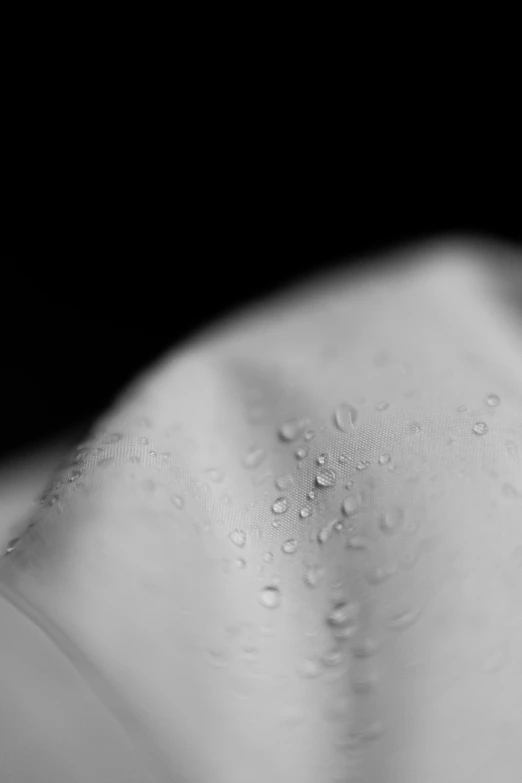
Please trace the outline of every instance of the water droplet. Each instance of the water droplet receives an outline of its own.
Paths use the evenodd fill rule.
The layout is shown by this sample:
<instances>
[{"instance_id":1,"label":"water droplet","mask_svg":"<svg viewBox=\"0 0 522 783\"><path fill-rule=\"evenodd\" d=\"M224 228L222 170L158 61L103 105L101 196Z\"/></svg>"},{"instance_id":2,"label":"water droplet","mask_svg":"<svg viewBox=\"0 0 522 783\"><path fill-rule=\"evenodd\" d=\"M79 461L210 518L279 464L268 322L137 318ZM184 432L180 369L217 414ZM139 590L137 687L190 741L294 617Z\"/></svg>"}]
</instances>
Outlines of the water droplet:
<instances>
[{"instance_id":1,"label":"water droplet","mask_svg":"<svg viewBox=\"0 0 522 783\"><path fill-rule=\"evenodd\" d=\"M243 465L247 468L251 469L259 466L265 458L266 455L264 449L257 447L253 447L247 452L243 458Z\"/></svg>"},{"instance_id":2,"label":"water droplet","mask_svg":"<svg viewBox=\"0 0 522 783\"><path fill-rule=\"evenodd\" d=\"M308 587L315 588L322 580L324 576L324 568L318 565L312 565L307 567L305 571L304 578L305 583Z\"/></svg>"},{"instance_id":3,"label":"water droplet","mask_svg":"<svg viewBox=\"0 0 522 783\"><path fill-rule=\"evenodd\" d=\"M378 651L380 646L376 640L370 636L366 638L358 641L352 645L351 650L354 657L359 658L366 658L375 655Z\"/></svg>"},{"instance_id":4,"label":"water droplet","mask_svg":"<svg viewBox=\"0 0 522 783\"><path fill-rule=\"evenodd\" d=\"M391 460L391 456L388 454L381 454L378 459L378 463L379 465L383 465L388 464Z\"/></svg>"},{"instance_id":5,"label":"water droplet","mask_svg":"<svg viewBox=\"0 0 522 783\"><path fill-rule=\"evenodd\" d=\"M244 547L246 542L246 533L242 530L235 530L230 533L229 537L232 543L236 546L240 547Z\"/></svg>"},{"instance_id":6,"label":"water droplet","mask_svg":"<svg viewBox=\"0 0 522 783\"><path fill-rule=\"evenodd\" d=\"M397 532L401 524L403 517L403 512L401 508L397 507L387 511L381 518L380 525L382 532L389 534L393 534Z\"/></svg>"},{"instance_id":7,"label":"water droplet","mask_svg":"<svg viewBox=\"0 0 522 783\"><path fill-rule=\"evenodd\" d=\"M299 512L299 516L303 519L310 517L312 513L312 509L309 507L303 507Z\"/></svg>"},{"instance_id":8,"label":"water droplet","mask_svg":"<svg viewBox=\"0 0 522 783\"><path fill-rule=\"evenodd\" d=\"M286 474L277 478L275 484L278 489L283 490L287 490L291 488L294 483L294 477L290 474Z\"/></svg>"},{"instance_id":9,"label":"water droplet","mask_svg":"<svg viewBox=\"0 0 522 783\"><path fill-rule=\"evenodd\" d=\"M4 554L8 554L12 552L16 547L20 540L20 537L18 537L11 539L8 543Z\"/></svg>"},{"instance_id":10,"label":"water droplet","mask_svg":"<svg viewBox=\"0 0 522 783\"><path fill-rule=\"evenodd\" d=\"M344 528L344 522L341 520L340 520L335 523L334 528L337 532L341 532Z\"/></svg>"},{"instance_id":11,"label":"water droplet","mask_svg":"<svg viewBox=\"0 0 522 783\"><path fill-rule=\"evenodd\" d=\"M237 567L240 569L244 569L246 566L246 562L243 558L239 558L235 560Z\"/></svg>"},{"instance_id":12,"label":"water droplet","mask_svg":"<svg viewBox=\"0 0 522 783\"><path fill-rule=\"evenodd\" d=\"M341 601L336 603L327 616L327 623L336 631L341 630L343 638L355 632L360 613L360 605L352 601Z\"/></svg>"},{"instance_id":13,"label":"water droplet","mask_svg":"<svg viewBox=\"0 0 522 783\"><path fill-rule=\"evenodd\" d=\"M322 453L317 457L316 461L318 465L322 466L326 464L328 457L327 453Z\"/></svg>"},{"instance_id":14,"label":"water droplet","mask_svg":"<svg viewBox=\"0 0 522 783\"><path fill-rule=\"evenodd\" d=\"M420 615L420 610L408 610L397 614L388 620L387 627L392 630L405 630L411 627L418 619Z\"/></svg>"},{"instance_id":15,"label":"water droplet","mask_svg":"<svg viewBox=\"0 0 522 783\"><path fill-rule=\"evenodd\" d=\"M260 600L261 605L267 608L276 608L280 605L281 601L281 596L280 591L278 587L274 585L270 585L263 588L261 591L259 600Z\"/></svg>"},{"instance_id":16,"label":"water droplet","mask_svg":"<svg viewBox=\"0 0 522 783\"><path fill-rule=\"evenodd\" d=\"M185 502L183 497L177 494L173 494L169 497L173 505L180 509L184 507Z\"/></svg>"},{"instance_id":17,"label":"water droplet","mask_svg":"<svg viewBox=\"0 0 522 783\"><path fill-rule=\"evenodd\" d=\"M352 535L348 540L346 544L346 548L354 550L360 550L369 548L369 541L364 536L358 535Z\"/></svg>"},{"instance_id":18,"label":"water droplet","mask_svg":"<svg viewBox=\"0 0 522 783\"><path fill-rule=\"evenodd\" d=\"M502 488L502 494L507 497L516 498L514 497L519 497L519 494L514 486L510 483L505 483Z\"/></svg>"},{"instance_id":19,"label":"water droplet","mask_svg":"<svg viewBox=\"0 0 522 783\"><path fill-rule=\"evenodd\" d=\"M331 526L329 525L324 527L317 533L317 540L319 544L325 544L327 541L330 535L331 531Z\"/></svg>"},{"instance_id":20,"label":"water droplet","mask_svg":"<svg viewBox=\"0 0 522 783\"><path fill-rule=\"evenodd\" d=\"M495 407L499 405L500 403L500 397L496 394L491 394L487 396L486 401L487 405L491 407Z\"/></svg>"},{"instance_id":21,"label":"water droplet","mask_svg":"<svg viewBox=\"0 0 522 783\"><path fill-rule=\"evenodd\" d=\"M339 666L342 662L343 657L341 650L337 648L333 648L322 655L321 661L324 666L330 667L334 667Z\"/></svg>"},{"instance_id":22,"label":"water droplet","mask_svg":"<svg viewBox=\"0 0 522 783\"><path fill-rule=\"evenodd\" d=\"M298 672L300 676L307 678L315 678L321 675L322 671L320 664L318 660L313 658L306 658L298 665Z\"/></svg>"},{"instance_id":23,"label":"water droplet","mask_svg":"<svg viewBox=\"0 0 522 783\"><path fill-rule=\"evenodd\" d=\"M377 411L383 411L389 408L389 403L386 401L382 400L377 403L375 407Z\"/></svg>"},{"instance_id":24,"label":"water droplet","mask_svg":"<svg viewBox=\"0 0 522 783\"><path fill-rule=\"evenodd\" d=\"M307 424L302 420L293 419L282 424L279 429L278 434L280 439L285 442L291 442L297 439Z\"/></svg>"},{"instance_id":25,"label":"water droplet","mask_svg":"<svg viewBox=\"0 0 522 783\"><path fill-rule=\"evenodd\" d=\"M304 436L303 436L305 441L309 441L313 439L314 438L316 433L312 430L309 430L305 432Z\"/></svg>"},{"instance_id":26,"label":"water droplet","mask_svg":"<svg viewBox=\"0 0 522 783\"><path fill-rule=\"evenodd\" d=\"M316 482L318 486L325 487L330 487L334 485L336 480L336 473L331 469L324 469L319 472L316 476Z\"/></svg>"},{"instance_id":27,"label":"water droplet","mask_svg":"<svg viewBox=\"0 0 522 783\"><path fill-rule=\"evenodd\" d=\"M268 563L272 562L273 560L273 553L271 552L266 552L263 556L263 560Z\"/></svg>"},{"instance_id":28,"label":"water droplet","mask_svg":"<svg viewBox=\"0 0 522 783\"><path fill-rule=\"evenodd\" d=\"M364 470L369 467L370 463L370 461L366 459L361 459L356 465L356 469L360 471Z\"/></svg>"},{"instance_id":29,"label":"water droplet","mask_svg":"<svg viewBox=\"0 0 522 783\"><path fill-rule=\"evenodd\" d=\"M346 516L350 516L360 511L361 505L361 499L359 495L349 495L344 499L342 506L342 511Z\"/></svg>"},{"instance_id":30,"label":"water droplet","mask_svg":"<svg viewBox=\"0 0 522 783\"><path fill-rule=\"evenodd\" d=\"M304 459L308 454L308 448L303 446L303 447L298 448L295 453L296 458L300 460Z\"/></svg>"},{"instance_id":31,"label":"water droplet","mask_svg":"<svg viewBox=\"0 0 522 783\"><path fill-rule=\"evenodd\" d=\"M475 434L479 436L483 435L487 433L489 428L485 422L478 422L476 423L475 423L472 429Z\"/></svg>"},{"instance_id":32,"label":"water droplet","mask_svg":"<svg viewBox=\"0 0 522 783\"><path fill-rule=\"evenodd\" d=\"M334 421L337 427L342 431L347 432L351 430L355 427L357 421L358 415L357 409L348 403L341 403L336 409L334 415Z\"/></svg>"},{"instance_id":33,"label":"water droplet","mask_svg":"<svg viewBox=\"0 0 522 783\"><path fill-rule=\"evenodd\" d=\"M136 439L138 444L143 445L148 445L149 443L148 439L145 437L139 437Z\"/></svg>"},{"instance_id":34,"label":"water droplet","mask_svg":"<svg viewBox=\"0 0 522 783\"><path fill-rule=\"evenodd\" d=\"M281 547L282 551L286 554L292 554L296 552L298 547L298 541L295 539L289 539L283 543Z\"/></svg>"},{"instance_id":35,"label":"water droplet","mask_svg":"<svg viewBox=\"0 0 522 783\"><path fill-rule=\"evenodd\" d=\"M281 496L274 501L272 505L272 509L273 513L278 514L283 514L288 510L289 506L289 502L287 498L283 496Z\"/></svg>"},{"instance_id":36,"label":"water droplet","mask_svg":"<svg viewBox=\"0 0 522 783\"><path fill-rule=\"evenodd\" d=\"M316 494L315 490L310 490L307 494L307 498L310 500L314 500L316 496Z\"/></svg>"}]
</instances>

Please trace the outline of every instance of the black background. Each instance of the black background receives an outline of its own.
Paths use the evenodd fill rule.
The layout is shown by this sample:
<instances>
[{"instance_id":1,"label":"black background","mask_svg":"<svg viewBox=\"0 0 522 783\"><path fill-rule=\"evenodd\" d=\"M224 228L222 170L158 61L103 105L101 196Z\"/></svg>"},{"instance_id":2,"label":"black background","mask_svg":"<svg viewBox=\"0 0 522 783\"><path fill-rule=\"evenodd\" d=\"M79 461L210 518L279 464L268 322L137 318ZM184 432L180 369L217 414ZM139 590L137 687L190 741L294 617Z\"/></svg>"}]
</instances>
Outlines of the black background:
<instances>
[{"instance_id":1,"label":"black background","mask_svg":"<svg viewBox=\"0 0 522 783\"><path fill-rule=\"evenodd\" d=\"M340 262L359 268L396 249L435 239L467 238L515 244L520 240L520 198L510 186L510 161L458 143L449 155L426 140L415 143L387 129L367 138L364 132L330 148L324 132L321 141L290 139L267 146L262 132L244 141L212 132L179 142L149 134L138 145L136 133L130 141L118 135L95 142L83 131L71 140L38 138L36 149L27 145L11 190L6 189L2 239L2 414L0 456L8 457L15 451L89 423L142 367L217 317L304 276Z\"/></svg>"}]
</instances>

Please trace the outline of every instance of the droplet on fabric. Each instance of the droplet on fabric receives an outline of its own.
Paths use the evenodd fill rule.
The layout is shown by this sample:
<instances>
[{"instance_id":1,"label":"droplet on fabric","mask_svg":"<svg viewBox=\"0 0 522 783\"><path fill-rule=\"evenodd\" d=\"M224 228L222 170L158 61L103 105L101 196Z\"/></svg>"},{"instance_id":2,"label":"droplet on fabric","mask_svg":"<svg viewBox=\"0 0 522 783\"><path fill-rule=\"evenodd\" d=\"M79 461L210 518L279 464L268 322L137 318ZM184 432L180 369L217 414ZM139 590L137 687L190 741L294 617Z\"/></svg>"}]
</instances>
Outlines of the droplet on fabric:
<instances>
[{"instance_id":1,"label":"droplet on fabric","mask_svg":"<svg viewBox=\"0 0 522 783\"><path fill-rule=\"evenodd\" d=\"M316 478L316 484L321 487L330 487L334 485L336 480L336 473L331 469L327 469L325 468L317 473Z\"/></svg>"},{"instance_id":2,"label":"droplet on fabric","mask_svg":"<svg viewBox=\"0 0 522 783\"><path fill-rule=\"evenodd\" d=\"M303 446L303 447L298 448L295 453L296 458L299 460L305 459L309 452L307 447Z\"/></svg>"},{"instance_id":3,"label":"droplet on fabric","mask_svg":"<svg viewBox=\"0 0 522 783\"><path fill-rule=\"evenodd\" d=\"M236 546L240 547L244 547L246 543L246 533L242 530L238 530L236 529L230 533L229 537L232 543Z\"/></svg>"},{"instance_id":4,"label":"droplet on fabric","mask_svg":"<svg viewBox=\"0 0 522 783\"><path fill-rule=\"evenodd\" d=\"M283 496L281 496L274 501L272 505L272 509L273 513L278 514L283 514L288 510L289 506L289 502L287 498Z\"/></svg>"},{"instance_id":5,"label":"droplet on fabric","mask_svg":"<svg viewBox=\"0 0 522 783\"><path fill-rule=\"evenodd\" d=\"M310 517L312 513L312 511L310 507L304 506L306 507L301 508L299 512L299 514L300 518L304 519Z\"/></svg>"},{"instance_id":6,"label":"droplet on fabric","mask_svg":"<svg viewBox=\"0 0 522 783\"><path fill-rule=\"evenodd\" d=\"M486 399L486 402L488 406L493 407L497 407L500 403L500 399L499 395L492 393L494 394L489 394Z\"/></svg>"},{"instance_id":7,"label":"droplet on fabric","mask_svg":"<svg viewBox=\"0 0 522 783\"><path fill-rule=\"evenodd\" d=\"M383 454L378 457L378 463L379 465L383 465L388 464L391 460L391 456L388 454Z\"/></svg>"},{"instance_id":8,"label":"droplet on fabric","mask_svg":"<svg viewBox=\"0 0 522 783\"><path fill-rule=\"evenodd\" d=\"M277 477L275 483L276 487L281 490L287 490L291 488L294 483L294 479L291 473Z\"/></svg>"},{"instance_id":9,"label":"droplet on fabric","mask_svg":"<svg viewBox=\"0 0 522 783\"><path fill-rule=\"evenodd\" d=\"M488 425L484 422L476 422L473 427L472 429L475 434L479 436L485 435L488 431Z\"/></svg>"},{"instance_id":10,"label":"droplet on fabric","mask_svg":"<svg viewBox=\"0 0 522 783\"><path fill-rule=\"evenodd\" d=\"M286 554L293 554L297 551L298 547L298 543L297 539L294 538L286 540L281 547L282 551Z\"/></svg>"},{"instance_id":11,"label":"droplet on fabric","mask_svg":"<svg viewBox=\"0 0 522 783\"><path fill-rule=\"evenodd\" d=\"M270 585L263 588L260 593L260 598L259 598L261 605L267 608L276 608L280 605L281 601L281 595L280 591L278 587L274 585Z\"/></svg>"},{"instance_id":12,"label":"droplet on fabric","mask_svg":"<svg viewBox=\"0 0 522 783\"><path fill-rule=\"evenodd\" d=\"M305 572L304 577L305 584L309 587L314 588L321 582L324 576L324 568L318 565L311 565L306 568Z\"/></svg>"},{"instance_id":13,"label":"droplet on fabric","mask_svg":"<svg viewBox=\"0 0 522 783\"><path fill-rule=\"evenodd\" d=\"M384 533L391 534L398 532L403 519L403 510L399 507L395 507L385 512L385 514L381 517L380 524L381 529Z\"/></svg>"},{"instance_id":14,"label":"droplet on fabric","mask_svg":"<svg viewBox=\"0 0 522 783\"><path fill-rule=\"evenodd\" d=\"M334 422L338 429L344 432L352 431L355 426L358 418L358 412L355 407L347 403L342 403L335 409L334 416Z\"/></svg>"},{"instance_id":15,"label":"droplet on fabric","mask_svg":"<svg viewBox=\"0 0 522 783\"><path fill-rule=\"evenodd\" d=\"M285 442L291 442L297 439L308 423L304 420L293 419L285 422L279 427L278 434L280 439Z\"/></svg>"},{"instance_id":16,"label":"droplet on fabric","mask_svg":"<svg viewBox=\"0 0 522 783\"><path fill-rule=\"evenodd\" d=\"M342 511L346 516L350 516L360 511L361 505L361 499L359 495L348 495L345 499L342 504Z\"/></svg>"}]
</instances>

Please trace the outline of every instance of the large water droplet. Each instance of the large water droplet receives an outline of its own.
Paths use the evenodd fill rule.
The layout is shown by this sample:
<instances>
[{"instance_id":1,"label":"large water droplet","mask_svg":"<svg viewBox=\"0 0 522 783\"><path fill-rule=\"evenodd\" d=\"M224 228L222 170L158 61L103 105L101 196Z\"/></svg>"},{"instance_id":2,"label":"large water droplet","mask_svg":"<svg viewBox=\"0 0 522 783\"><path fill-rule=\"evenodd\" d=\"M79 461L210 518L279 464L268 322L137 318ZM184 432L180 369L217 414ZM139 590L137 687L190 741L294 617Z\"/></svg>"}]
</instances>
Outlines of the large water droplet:
<instances>
[{"instance_id":1,"label":"large water droplet","mask_svg":"<svg viewBox=\"0 0 522 783\"><path fill-rule=\"evenodd\" d=\"M304 577L305 584L309 587L314 588L321 582L324 576L324 568L318 565L311 565L306 568L305 572Z\"/></svg>"},{"instance_id":2,"label":"large water droplet","mask_svg":"<svg viewBox=\"0 0 522 783\"><path fill-rule=\"evenodd\" d=\"M382 531L388 534L394 534L399 530L403 517L403 510L398 507L390 509L381 517L380 526Z\"/></svg>"},{"instance_id":3,"label":"large water droplet","mask_svg":"<svg viewBox=\"0 0 522 783\"><path fill-rule=\"evenodd\" d=\"M318 472L316 476L316 482L318 486L325 487L330 487L334 485L336 480L336 473L331 469L326 469L326 468Z\"/></svg>"},{"instance_id":4,"label":"large water droplet","mask_svg":"<svg viewBox=\"0 0 522 783\"><path fill-rule=\"evenodd\" d=\"M272 505L272 509L273 513L278 514L283 514L288 510L289 506L289 502L287 498L283 496L281 496L274 501Z\"/></svg>"},{"instance_id":5,"label":"large water droplet","mask_svg":"<svg viewBox=\"0 0 522 783\"><path fill-rule=\"evenodd\" d=\"M496 394L491 394L487 396L486 401L487 405L491 407L495 407L499 405L500 403L500 397Z\"/></svg>"},{"instance_id":6,"label":"large water droplet","mask_svg":"<svg viewBox=\"0 0 522 783\"><path fill-rule=\"evenodd\" d=\"M236 546L240 547L244 547L246 542L246 533L242 530L235 530L230 533L229 537L232 543Z\"/></svg>"},{"instance_id":7,"label":"large water droplet","mask_svg":"<svg viewBox=\"0 0 522 783\"><path fill-rule=\"evenodd\" d=\"M274 585L270 585L265 587L261 590L259 599L261 604L262 605L267 608L276 608L280 605L281 601L281 595L280 591L278 587Z\"/></svg>"},{"instance_id":8,"label":"large water droplet","mask_svg":"<svg viewBox=\"0 0 522 783\"><path fill-rule=\"evenodd\" d=\"M346 516L350 516L357 513L360 509L361 505L361 499L360 495L354 494L356 495L348 495L343 502L342 507L342 511Z\"/></svg>"},{"instance_id":9,"label":"large water droplet","mask_svg":"<svg viewBox=\"0 0 522 783\"><path fill-rule=\"evenodd\" d=\"M286 554L292 554L296 552L298 547L298 543L297 539L293 538L284 542L281 547L282 551Z\"/></svg>"},{"instance_id":10,"label":"large water droplet","mask_svg":"<svg viewBox=\"0 0 522 783\"><path fill-rule=\"evenodd\" d=\"M479 436L486 434L488 431L488 425L484 422L476 422L473 427L472 429L475 434Z\"/></svg>"},{"instance_id":11,"label":"large water droplet","mask_svg":"<svg viewBox=\"0 0 522 783\"><path fill-rule=\"evenodd\" d=\"M342 431L347 432L351 430L355 427L358 417L357 409L353 406L347 403L341 403L336 409L334 413L334 421L337 427Z\"/></svg>"},{"instance_id":12,"label":"large water droplet","mask_svg":"<svg viewBox=\"0 0 522 783\"><path fill-rule=\"evenodd\" d=\"M276 479L275 483L277 488L281 490L287 490L291 488L294 483L294 479L292 474L287 474L280 476Z\"/></svg>"},{"instance_id":13,"label":"large water droplet","mask_svg":"<svg viewBox=\"0 0 522 783\"><path fill-rule=\"evenodd\" d=\"M253 447L247 452L243 458L243 462L244 466L250 469L254 468L259 466L265 458L266 455L264 449L257 447Z\"/></svg>"}]
</instances>

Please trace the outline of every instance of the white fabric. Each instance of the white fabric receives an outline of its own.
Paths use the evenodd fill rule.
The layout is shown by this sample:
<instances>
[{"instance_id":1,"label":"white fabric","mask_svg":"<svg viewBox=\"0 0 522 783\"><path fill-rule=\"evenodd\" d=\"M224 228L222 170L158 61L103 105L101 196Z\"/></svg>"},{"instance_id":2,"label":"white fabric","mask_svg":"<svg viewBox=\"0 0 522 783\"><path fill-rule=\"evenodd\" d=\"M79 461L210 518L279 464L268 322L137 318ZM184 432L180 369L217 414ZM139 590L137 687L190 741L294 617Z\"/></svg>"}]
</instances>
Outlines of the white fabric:
<instances>
[{"instance_id":1,"label":"white fabric","mask_svg":"<svg viewBox=\"0 0 522 783\"><path fill-rule=\"evenodd\" d=\"M387 270L358 276L340 273L284 294L209 331L149 370L108 414L48 495L17 547L2 559L0 579L4 593L37 620L70 656L106 705L115 710L133 738L141 734L157 775L192 783L325 783L356 780L374 783L514 783L522 778L522 417L522 339L519 323L495 289L494 267L450 248Z\"/></svg>"}]
</instances>

